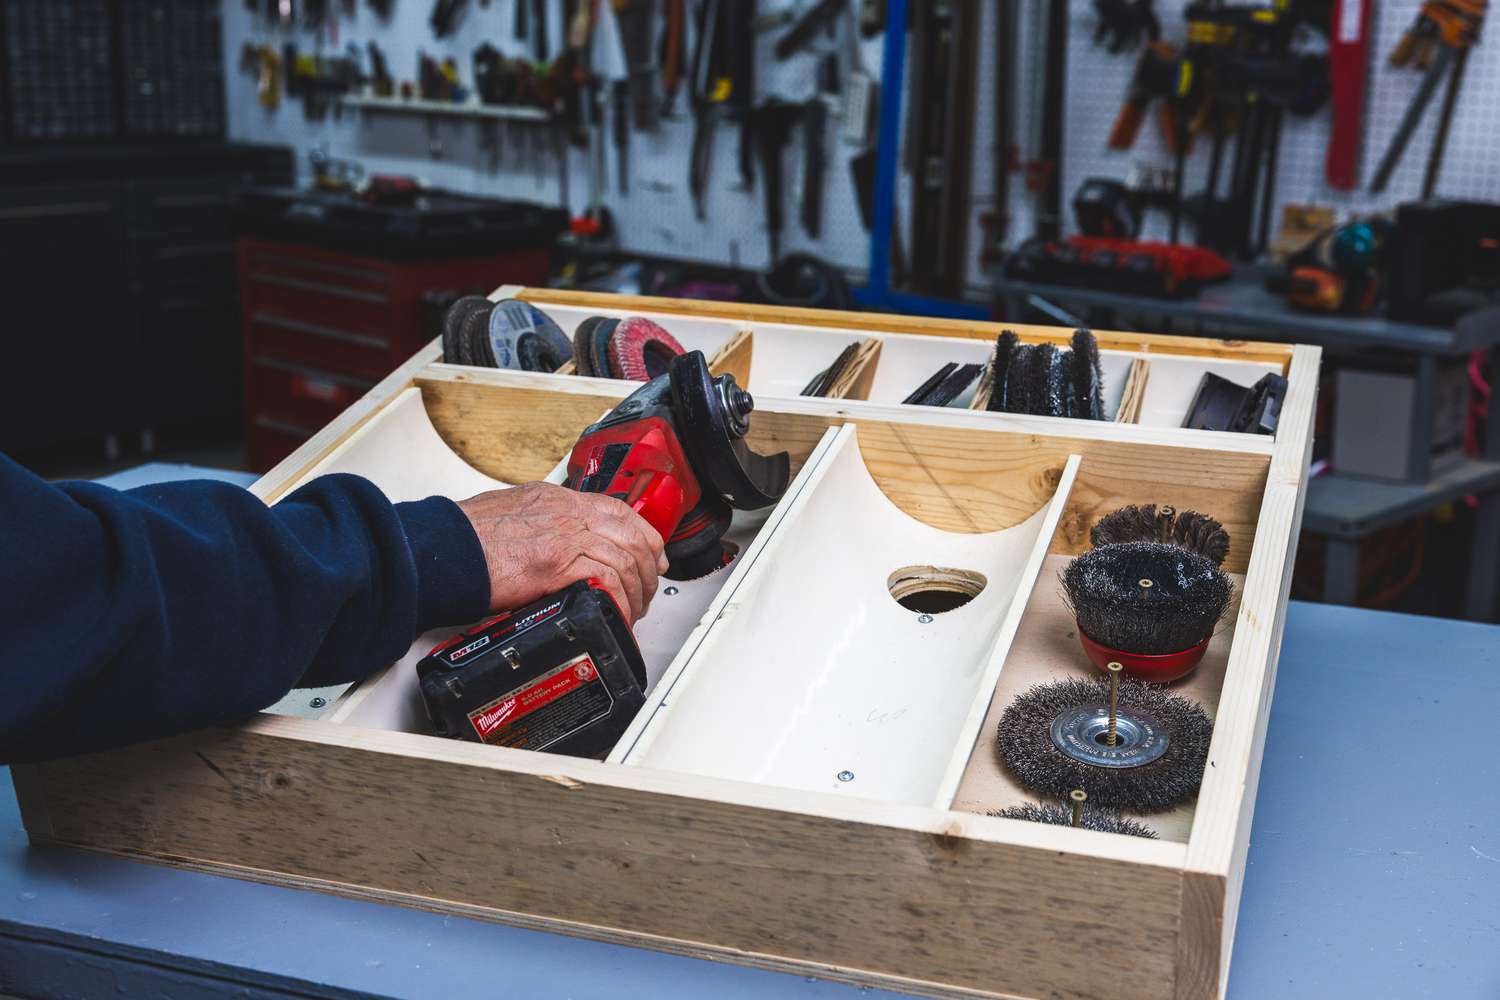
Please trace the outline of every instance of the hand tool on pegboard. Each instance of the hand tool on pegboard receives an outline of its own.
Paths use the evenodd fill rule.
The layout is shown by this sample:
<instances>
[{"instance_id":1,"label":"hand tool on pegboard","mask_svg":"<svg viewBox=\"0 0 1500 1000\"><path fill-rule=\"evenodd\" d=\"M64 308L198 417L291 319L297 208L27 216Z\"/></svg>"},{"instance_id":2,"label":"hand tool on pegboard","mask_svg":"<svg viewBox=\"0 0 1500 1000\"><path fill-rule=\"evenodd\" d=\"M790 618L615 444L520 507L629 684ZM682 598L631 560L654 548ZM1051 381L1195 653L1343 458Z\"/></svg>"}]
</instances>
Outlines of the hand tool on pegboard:
<instances>
[{"instance_id":1,"label":"hand tool on pegboard","mask_svg":"<svg viewBox=\"0 0 1500 1000\"><path fill-rule=\"evenodd\" d=\"M436 0L430 13L429 22L434 34L439 38L445 37L452 31L460 11L467 0ZM518 4L526 0L517 0Z\"/></svg>"},{"instance_id":2,"label":"hand tool on pegboard","mask_svg":"<svg viewBox=\"0 0 1500 1000\"><path fill-rule=\"evenodd\" d=\"M804 231L815 240L822 235L823 203L826 163L826 142L828 119L828 109L822 97L815 96L803 104L801 119L803 145L802 190L800 217Z\"/></svg>"},{"instance_id":3,"label":"hand tool on pegboard","mask_svg":"<svg viewBox=\"0 0 1500 1000\"><path fill-rule=\"evenodd\" d=\"M1314 10L1285 4L1230 6L1196 3L1187 7L1187 43L1183 56L1191 62L1196 94L1188 100L1194 110L1186 131L1200 129L1206 120L1212 125L1213 139L1206 192L1198 213L1198 242L1219 251L1247 258L1256 255L1268 242L1283 115L1287 112L1306 117L1320 109L1328 94L1326 56L1292 51L1291 43L1298 28L1304 25L1327 31L1327 21L1314 19ZM1229 192L1221 198L1218 192L1221 166L1230 129L1237 131L1231 157Z\"/></svg>"},{"instance_id":4,"label":"hand tool on pegboard","mask_svg":"<svg viewBox=\"0 0 1500 1000\"><path fill-rule=\"evenodd\" d=\"M665 8L665 22L660 38L659 62L661 69L663 94L660 117L670 118L675 116L676 96L681 87L686 62L687 8L686 0L663 0Z\"/></svg>"},{"instance_id":5,"label":"hand tool on pegboard","mask_svg":"<svg viewBox=\"0 0 1500 1000\"><path fill-rule=\"evenodd\" d=\"M913 291L956 298L963 296L968 270L967 248L970 219L970 186L979 12L975 4L933 3L913 8L911 103L908 107L909 162L912 173L911 236L913 245L924 249L911 259L909 280Z\"/></svg>"},{"instance_id":6,"label":"hand tool on pegboard","mask_svg":"<svg viewBox=\"0 0 1500 1000\"><path fill-rule=\"evenodd\" d=\"M800 14L785 34L776 41L773 51L777 61L784 61L807 47L818 34L831 28L835 23L839 13L847 7L849 0L819 0Z\"/></svg>"},{"instance_id":7,"label":"hand tool on pegboard","mask_svg":"<svg viewBox=\"0 0 1500 1000\"><path fill-rule=\"evenodd\" d=\"M629 114L630 100L629 87L626 81L616 81L613 85L612 121L613 137L617 158L617 189L619 194L624 195L629 193L630 127L630 118Z\"/></svg>"},{"instance_id":8,"label":"hand tool on pegboard","mask_svg":"<svg viewBox=\"0 0 1500 1000\"><path fill-rule=\"evenodd\" d=\"M1192 82L1192 63L1181 56L1176 45L1167 40L1156 40L1143 47L1138 57L1126 95L1109 134L1106 145L1111 150L1128 150L1134 147L1141 127L1152 105L1157 103L1162 136L1171 152L1176 152L1178 105L1190 95Z\"/></svg>"},{"instance_id":9,"label":"hand tool on pegboard","mask_svg":"<svg viewBox=\"0 0 1500 1000\"><path fill-rule=\"evenodd\" d=\"M783 153L793 127L800 121L803 114L803 105L771 98L749 111L747 129L752 138L764 201L770 265L774 266L780 258L781 236L784 225L784 176Z\"/></svg>"},{"instance_id":10,"label":"hand tool on pegboard","mask_svg":"<svg viewBox=\"0 0 1500 1000\"><path fill-rule=\"evenodd\" d=\"M1010 224L1011 173L1016 169L1018 157L1015 123L1017 40L1017 10L1015 4L1001 3L995 6L994 65L992 69L995 87L993 96L994 142L991 150L993 191L990 211L979 216L984 236L979 261L986 266L998 263L1003 257Z\"/></svg>"},{"instance_id":11,"label":"hand tool on pegboard","mask_svg":"<svg viewBox=\"0 0 1500 1000\"><path fill-rule=\"evenodd\" d=\"M1342 0L1333 4L1329 43L1329 74L1331 90L1331 124L1325 162L1325 178L1330 186L1340 190L1353 190L1357 185L1364 112L1364 100L1368 71L1370 24L1373 0Z\"/></svg>"},{"instance_id":12,"label":"hand tool on pegboard","mask_svg":"<svg viewBox=\"0 0 1500 1000\"><path fill-rule=\"evenodd\" d=\"M1438 0L1424 3L1415 19L1389 55L1389 65L1399 68L1414 64L1425 73L1393 136L1372 180L1371 191L1377 194L1385 189L1439 84L1447 77L1448 87L1424 178L1424 197L1430 197L1439 171L1454 108L1471 47L1477 41L1487 9L1487 0Z\"/></svg>"},{"instance_id":13,"label":"hand tool on pegboard","mask_svg":"<svg viewBox=\"0 0 1500 1000\"><path fill-rule=\"evenodd\" d=\"M1149 43L1159 39L1161 32L1160 22L1155 13L1153 0L1094 0L1095 11L1098 18L1093 36L1093 44L1103 46L1113 55L1135 48L1143 38Z\"/></svg>"},{"instance_id":14,"label":"hand tool on pegboard","mask_svg":"<svg viewBox=\"0 0 1500 1000\"><path fill-rule=\"evenodd\" d=\"M494 617L439 644L417 666L419 687L435 733L468 741L581 756L605 754L644 704L647 679L642 655L623 612L598 581L586 578L531 604ZM701 351L674 357L666 373L653 378L582 434L568 459L567 488L619 498L668 540L669 578L693 578L724 567L733 554L721 541L735 509L760 509L776 502L788 486L790 457L784 452L768 456L752 451L745 442L754 403L729 374L711 377Z\"/></svg>"},{"instance_id":15,"label":"hand tool on pegboard","mask_svg":"<svg viewBox=\"0 0 1500 1000\"><path fill-rule=\"evenodd\" d=\"M658 23L656 15L656 0L611 0L619 27L621 42L627 65L634 124L637 129L654 132L658 124L660 106L657 93L657 75L655 33Z\"/></svg>"},{"instance_id":16,"label":"hand tool on pegboard","mask_svg":"<svg viewBox=\"0 0 1500 1000\"><path fill-rule=\"evenodd\" d=\"M1033 157L1025 166L1027 188L1037 195L1036 218L1036 237L1046 240L1056 239L1061 235L1062 214L1061 171L1065 118L1068 33L1068 5L1065 0L1046 0L1042 5L1045 12L1045 31L1032 32L1041 42L1040 51L1033 53L1032 76L1041 81L1040 92L1031 112L1037 125Z\"/></svg>"}]
</instances>

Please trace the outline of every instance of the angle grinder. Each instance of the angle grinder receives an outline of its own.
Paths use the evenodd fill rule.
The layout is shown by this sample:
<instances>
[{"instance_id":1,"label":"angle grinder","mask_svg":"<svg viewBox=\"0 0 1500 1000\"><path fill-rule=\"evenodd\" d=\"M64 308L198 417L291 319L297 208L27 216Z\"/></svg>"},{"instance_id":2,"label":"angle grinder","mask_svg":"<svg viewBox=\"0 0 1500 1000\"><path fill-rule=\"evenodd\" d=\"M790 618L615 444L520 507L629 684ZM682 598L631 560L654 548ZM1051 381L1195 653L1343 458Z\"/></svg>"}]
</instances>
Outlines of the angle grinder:
<instances>
[{"instance_id":1,"label":"angle grinder","mask_svg":"<svg viewBox=\"0 0 1500 1000\"><path fill-rule=\"evenodd\" d=\"M433 648L417 665L419 686L435 732L445 737L587 757L608 752L644 702L647 679L643 657L623 613L597 581L584 579L522 608L495 616ZM788 454L760 455L744 443L754 400L727 374L712 378L701 350L674 357L666 373L650 380L582 434L568 460L567 488L606 494L628 504L665 538L670 579L696 579L728 564L734 553L723 541L734 509L755 510L776 503L788 485L790 466Z\"/></svg>"}]
</instances>

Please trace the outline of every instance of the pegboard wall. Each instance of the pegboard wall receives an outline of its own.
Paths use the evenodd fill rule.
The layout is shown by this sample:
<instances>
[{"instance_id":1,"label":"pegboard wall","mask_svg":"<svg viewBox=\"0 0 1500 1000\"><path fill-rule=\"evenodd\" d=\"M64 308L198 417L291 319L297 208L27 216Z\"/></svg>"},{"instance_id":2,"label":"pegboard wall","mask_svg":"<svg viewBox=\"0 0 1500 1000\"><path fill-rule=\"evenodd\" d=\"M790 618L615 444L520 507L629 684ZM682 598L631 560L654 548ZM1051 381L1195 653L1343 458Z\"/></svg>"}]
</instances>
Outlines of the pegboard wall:
<instances>
[{"instance_id":1,"label":"pegboard wall","mask_svg":"<svg viewBox=\"0 0 1500 1000\"><path fill-rule=\"evenodd\" d=\"M473 193L559 204L564 185L552 142L521 125L499 124L498 153L485 147L483 126L471 120L330 110L322 120L307 120L300 101L283 100L278 110L265 110L256 102L256 80L238 67L242 45L295 43L303 51L340 52L346 44L373 41L384 50L393 77L415 79L419 52L454 58L467 81L473 49L487 40L507 56L526 55L528 43L512 38L515 0L467 3L451 36L436 40L428 22L433 0L393 0L391 17L382 19L364 2L332 29L281 28L236 0L226 0L223 19L228 133L236 140L287 144L296 151L304 180L310 150L359 161L370 171L416 174L435 185ZM739 190L736 127L725 122L718 130L704 221L695 216L687 179L693 124L681 93L677 113L654 133L631 132L629 194L618 192L616 152L606 127L604 199L617 222L622 249L757 268L768 263L762 190ZM1390 69L1384 59L1421 4L1375 0L1359 189L1336 192L1322 178L1329 110L1304 118L1286 116L1277 167L1276 201L1332 205L1341 215L1385 209L1418 196L1442 94L1435 98L1386 191L1377 198L1365 189L1422 75L1418 71ZM1109 151L1105 141L1129 86L1135 54L1112 55L1091 42L1096 20L1092 2L1070 2L1063 174L1065 230L1073 226L1067 203L1085 177L1127 177L1135 166L1170 168L1172 160L1153 121L1146 122L1132 151ZM1500 37L1493 25L1470 56L1437 193L1452 197L1500 201ZM783 251L805 250L841 265L858 281L868 265L869 237L860 220L847 162L860 150L843 140L836 108L829 114L822 237L814 241L799 223L801 139L795 132L785 151L786 199ZM983 296L980 215L992 211L994 195L995 3L984 0L975 97L969 288ZM1016 132L1021 160L1035 157L1041 68L1037 34L1044 2L1016 0L1020 35L1016 71ZM770 50L783 28L757 35L757 97L804 101L814 92L815 55L804 53L778 63ZM1035 198L1016 175L1011 182L1009 244L1034 231ZM569 210L581 213L588 197L588 162L583 149L569 149L566 190ZM1187 161L1185 192L1201 191L1208 168L1207 141L1200 141ZM1183 38L1182 3L1156 2L1165 38ZM859 45L861 67L878 80L881 67L881 39ZM904 172L898 185L897 223L904 231L909 220L910 183ZM1165 238L1166 214L1152 212L1144 236ZM760 14L813 3L761 0ZM549 39L562 37L560 4L552 4ZM604 24L595 43L614 46L613 25ZM611 76L610 61L596 54L596 67ZM814 48L843 50L841 42L829 39Z\"/></svg>"},{"instance_id":2,"label":"pegboard wall","mask_svg":"<svg viewBox=\"0 0 1500 1000\"><path fill-rule=\"evenodd\" d=\"M1386 210L1419 196L1443 92L1436 93L1385 191L1378 196L1368 193L1369 182L1423 76L1416 68L1392 69L1386 57L1418 13L1419 0L1372 0L1370 61L1357 189L1345 192L1329 187L1324 178L1324 161L1329 133L1328 107L1307 118L1285 115L1276 172L1273 234L1284 203L1311 203L1333 207L1340 216ZM1146 121L1132 151L1108 151L1105 142L1130 82L1135 62L1134 53L1113 56L1091 43L1095 20L1091 3L1073 3L1071 14L1068 62L1070 83L1064 156L1064 198L1069 198L1086 178L1094 176L1125 178L1136 164L1170 170L1173 162L1154 119ZM1473 200L1500 201L1500 37L1491 24L1472 51L1454 114L1436 195ZM1202 191L1208 170L1209 146L1206 134L1194 145L1183 176L1187 196ZM1156 3L1165 39L1183 39L1182 3ZM1168 224L1164 211L1149 213L1144 237L1166 239ZM1227 190L1228 158L1220 191Z\"/></svg>"},{"instance_id":3,"label":"pegboard wall","mask_svg":"<svg viewBox=\"0 0 1500 1000\"><path fill-rule=\"evenodd\" d=\"M486 40L508 57L529 55L528 42L513 38L514 0L466 4L452 33L436 40L428 22L433 0L394 0L390 19L382 19L364 2L334 30L283 29L234 0L226 0L226 91L232 139L287 144L296 151L303 179L308 174L307 153L315 149L363 163L368 171L416 174L435 185L478 194L560 204L562 183L552 140L530 125L500 123L498 157L483 147L482 125L466 119L330 110L323 120L306 120L300 101L285 100L273 111L257 105L255 77L237 68L243 44L297 44L300 50L339 54L348 43L374 42L384 51L391 74L399 81L416 79L419 51L440 59L452 55L466 84L472 77L472 51ZM631 131L628 195L618 191L618 164L608 119L605 126L604 200L616 221L621 247L642 252L755 267L766 265L769 255L762 189L738 190L738 126L724 121L717 130L704 219L697 218L689 191L688 167L693 131L685 87L678 95L676 118L665 119L654 133ZM787 205L781 252L806 251L862 274L868 261L868 234L861 224L847 161L858 151L842 139L837 113L829 114L822 236L814 241L799 222L801 139L796 130L787 144L784 163ZM804 53L779 63L770 52L779 31L757 36L757 97L804 101L814 92L815 57ZM569 148L567 193L570 211L581 214L588 200L588 163L585 149ZM875 38L859 47L864 68L878 77L881 39ZM549 40L562 38L561 4L550 4ZM623 65L595 56L602 75L623 78ZM596 34L601 48L615 49L613 24L605 23ZM609 3L600 4L602 18L611 19Z\"/></svg>"}]
</instances>

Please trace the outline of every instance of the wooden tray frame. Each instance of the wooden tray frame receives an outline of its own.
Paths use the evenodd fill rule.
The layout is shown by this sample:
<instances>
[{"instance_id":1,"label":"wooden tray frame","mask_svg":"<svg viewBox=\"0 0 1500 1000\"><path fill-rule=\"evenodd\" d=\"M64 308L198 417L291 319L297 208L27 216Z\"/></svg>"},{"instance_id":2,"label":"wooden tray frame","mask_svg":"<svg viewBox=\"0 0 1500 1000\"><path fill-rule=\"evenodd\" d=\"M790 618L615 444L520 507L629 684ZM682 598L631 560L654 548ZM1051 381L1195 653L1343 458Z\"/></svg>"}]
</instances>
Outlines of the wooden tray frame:
<instances>
[{"instance_id":1,"label":"wooden tray frame","mask_svg":"<svg viewBox=\"0 0 1500 1000\"><path fill-rule=\"evenodd\" d=\"M1207 769L1187 842L1149 841L931 808L900 806L263 714L244 723L106 753L11 769L30 839L266 881L935 996L1193 998L1223 995L1306 482L1319 356L1318 348L1100 332L1101 345L1150 352L1275 361L1291 380L1276 439L1047 418L867 405L856 414L840 400L778 400L758 412L752 437L759 448L788 447L800 461L828 425L857 422L867 462L897 506L933 525L985 531L1014 517L1004 497L931 486L917 457L934 454L1044 476L1072 452L1084 459L1052 553L1079 551L1097 514L1160 494L1216 496L1236 543L1228 567L1245 576ZM625 382L442 366L434 341L251 488L269 503L407 386L420 385L434 426L484 471L510 481L545 475L583 427L629 391ZM993 339L1001 326L890 316L505 288L492 295L733 318ZM1026 340L1065 342L1071 330L1010 325Z\"/></svg>"}]
</instances>

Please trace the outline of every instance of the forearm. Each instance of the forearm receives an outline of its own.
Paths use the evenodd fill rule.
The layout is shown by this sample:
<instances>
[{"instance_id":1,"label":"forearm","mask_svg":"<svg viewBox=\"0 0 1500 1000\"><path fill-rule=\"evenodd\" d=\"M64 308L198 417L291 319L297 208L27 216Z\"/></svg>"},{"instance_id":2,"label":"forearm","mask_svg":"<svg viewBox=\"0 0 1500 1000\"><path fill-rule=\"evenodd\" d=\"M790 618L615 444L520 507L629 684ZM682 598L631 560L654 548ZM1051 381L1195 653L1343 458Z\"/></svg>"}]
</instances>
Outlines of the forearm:
<instances>
[{"instance_id":1,"label":"forearm","mask_svg":"<svg viewBox=\"0 0 1500 1000\"><path fill-rule=\"evenodd\" d=\"M0 676L9 697L0 706L0 759L44 757L152 738L238 718L272 703L298 684L328 684L356 679L401 655L421 630L481 616L489 599L483 552L461 511L445 499L393 506L368 482L351 476L327 477L268 508L250 494L226 484L199 482L168 484L122 493L91 484L47 485L0 460L0 536L6 556L0 617Z\"/></svg>"}]
</instances>

